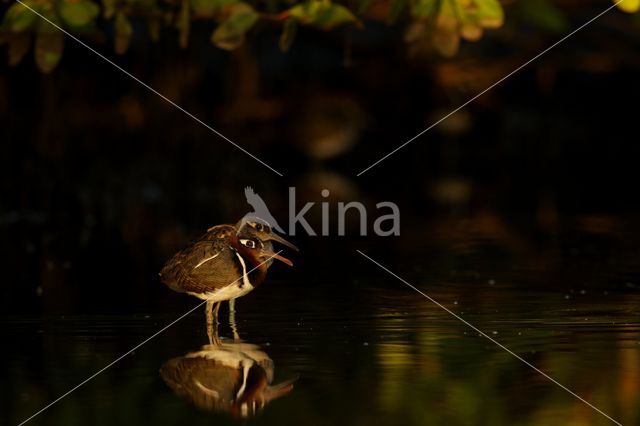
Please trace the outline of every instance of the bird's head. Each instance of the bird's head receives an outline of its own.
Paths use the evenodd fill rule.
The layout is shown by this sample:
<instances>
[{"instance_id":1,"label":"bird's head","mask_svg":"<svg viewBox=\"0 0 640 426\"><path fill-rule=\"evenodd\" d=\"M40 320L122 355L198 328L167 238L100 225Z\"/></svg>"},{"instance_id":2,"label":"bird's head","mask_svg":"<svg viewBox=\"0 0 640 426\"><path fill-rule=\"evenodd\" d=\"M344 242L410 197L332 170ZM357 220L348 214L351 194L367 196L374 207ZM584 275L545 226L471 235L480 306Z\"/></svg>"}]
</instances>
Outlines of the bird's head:
<instances>
[{"instance_id":1,"label":"bird's head","mask_svg":"<svg viewBox=\"0 0 640 426\"><path fill-rule=\"evenodd\" d=\"M269 259L276 259L292 267L293 263L288 259L275 252L269 247L266 246L260 239L252 237L247 238L238 236L238 238L232 241L232 245L243 258L249 260L251 264L255 267L264 263L266 269L270 263Z\"/></svg>"},{"instance_id":2,"label":"bird's head","mask_svg":"<svg viewBox=\"0 0 640 426\"><path fill-rule=\"evenodd\" d=\"M237 234L238 238L251 238L258 239L263 242L274 241L284 245L285 246L296 251L300 251L297 247L283 238L279 235L275 233L269 223L257 217L251 217L249 218L244 218L236 224Z\"/></svg>"}]
</instances>

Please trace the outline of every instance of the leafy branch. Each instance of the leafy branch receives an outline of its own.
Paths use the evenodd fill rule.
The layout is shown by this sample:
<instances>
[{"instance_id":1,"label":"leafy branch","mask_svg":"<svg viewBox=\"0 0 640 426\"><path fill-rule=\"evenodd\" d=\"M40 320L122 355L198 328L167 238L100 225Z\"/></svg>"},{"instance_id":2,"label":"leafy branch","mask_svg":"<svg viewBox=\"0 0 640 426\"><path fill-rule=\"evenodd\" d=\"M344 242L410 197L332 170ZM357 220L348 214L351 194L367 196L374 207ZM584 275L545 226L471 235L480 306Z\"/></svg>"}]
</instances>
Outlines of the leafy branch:
<instances>
[{"instance_id":1,"label":"leafy branch","mask_svg":"<svg viewBox=\"0 0 640 426\"><path fill-rule=\"evenodd\" d=\"M349 0L344 4L327 0L270 0L265 2L256 0L125 0L99 0L23 0L25 4L57 25L78 36L104 39L104 34L112 34L114 50L120 55L126 52L136 31L146 27L150 40L158 41L164 28L177 29L179 46L188 47L192 22L197 21L212 21L213 27L210 39L214 45L225 50L238 49L245 41L246 37L260 22L280 25L282 29L279 46L284 52L292 46L299 26L312 27L322 31L329 31L348 24L361 29L368 20L381 19L379 9L386 10L384 20L392 24L401 17L406 18L405 40L413 46L432 48L446 57L455 55L462 40L475 41L480 39L485 31L500 27L504 20L504 12L499 0ZM13 3L5 10L0 29L0 43L7 44L8 62L12 66L20 63L33 47L36 65L43 72L49 72L56 67L62 56L64 45L64 34L19 3ZM625 0L618 5L621 10L634 13L640 9L640 0Z\"/></svg>"}]
</instances>

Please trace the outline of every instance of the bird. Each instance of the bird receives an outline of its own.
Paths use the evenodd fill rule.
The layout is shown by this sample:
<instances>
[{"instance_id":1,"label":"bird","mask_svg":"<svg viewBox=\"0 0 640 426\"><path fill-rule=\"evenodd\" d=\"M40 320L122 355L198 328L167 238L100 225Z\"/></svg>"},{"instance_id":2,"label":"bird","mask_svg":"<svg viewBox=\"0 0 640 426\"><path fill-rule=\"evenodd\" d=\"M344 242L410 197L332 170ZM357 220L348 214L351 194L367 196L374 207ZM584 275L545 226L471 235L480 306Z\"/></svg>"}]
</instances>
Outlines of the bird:
<instances>
[{"instance_id":1,"label":"bird","mask_svg":"<svg viewBox=\"0 0 640 426\"><path fill-rule=\"evenodd\" d=\"M290 379L272 386L274 371L274 364L270 357L256 345L243 342L231 342L217 346L205 345L201 349L167 361L160 367L160 376L177 395L190 401L199 408L209 411L228 412L233 416L246 418L255 415L269 402L290 392L296 379Z\"/></svg>"},{"instance_id":2,"label":"bird","mask_svg":"<svg viewBox=\"0 0 640 426\"><path fill-rule=\"evenodd\" d=\"M263 199L252 189L254 188L247 186L244 191L247 203L253 207L254 211L250 212L245 215L245 219L256 219L259 221L265 221L279 232L284 233L283 229L279 225L276 220L271 214Z\"/></svg>"},{"instance_id":3,"label":"bird","mask_svg":"<svg viewBox=\"0 0 640 426\"><path fill-rule=\"evenodd\" d=\"M205 312L210 342L214 342L212 327L222 301L233 300L250 292L265 280L267 271L274 259L278 260L292 267L294 265L290 260L273 251L272 240L281 243L297 251L297 247L273 232L268 223L259 221L242 219L235 225L226 224L214 226L194 242L175 254L164 266L159 274L160 280L172 290L191 295L206 301Z\"/></svg>"}]
</instances>

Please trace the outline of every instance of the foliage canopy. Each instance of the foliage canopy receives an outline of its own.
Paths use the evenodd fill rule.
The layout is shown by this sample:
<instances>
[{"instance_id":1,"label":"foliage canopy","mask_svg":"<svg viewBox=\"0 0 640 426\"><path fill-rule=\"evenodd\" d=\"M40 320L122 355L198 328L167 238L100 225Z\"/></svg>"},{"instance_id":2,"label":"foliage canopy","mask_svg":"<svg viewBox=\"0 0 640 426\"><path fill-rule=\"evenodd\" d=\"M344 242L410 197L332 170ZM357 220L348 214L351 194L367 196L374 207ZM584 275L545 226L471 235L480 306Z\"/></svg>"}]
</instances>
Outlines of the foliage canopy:
<instances>
[{"instance_id":1,"label":"foliage canopy","mask_svg":"<svg viewBox=\"0 0 640 426\"><path fill-rule=\"evenodd\" d=\"M329 0L265 0L78 0L22 0L26 6L16 2L10 5L4 12L0 42L8 45L8 64L17 65L33 47L36 64L42 72L49 72L56 67L62 56L64 45L64 34L29 9L29 7L56 25L80 37L92 37L110 35L116 53L122 54L126 52L135 33L145 28L151 40L158 41L164 28L176 29L180 46L185 47L189 44L191 26L194 21L212 21L211 43L222 49L235 50L244 43L248 33L261 25L277 25L281 27L280 47L284 52L292 46L299 26L313 27L321 31L329 31L344 26L362 28L367 20L383 20L390 24L400 20L406 21L405 38L407 42L429 46L447 58L457 53L461 40L478 41L486 30L498 28L504 23L504 10L499 0L354 0L343 3ZM532 13L546 13L545 20L554 26L553 5L547 0L532 0ZM624 0L617 5L624 12L637 12L640 8L640 0Z\"/></svg>"}]
</instances>

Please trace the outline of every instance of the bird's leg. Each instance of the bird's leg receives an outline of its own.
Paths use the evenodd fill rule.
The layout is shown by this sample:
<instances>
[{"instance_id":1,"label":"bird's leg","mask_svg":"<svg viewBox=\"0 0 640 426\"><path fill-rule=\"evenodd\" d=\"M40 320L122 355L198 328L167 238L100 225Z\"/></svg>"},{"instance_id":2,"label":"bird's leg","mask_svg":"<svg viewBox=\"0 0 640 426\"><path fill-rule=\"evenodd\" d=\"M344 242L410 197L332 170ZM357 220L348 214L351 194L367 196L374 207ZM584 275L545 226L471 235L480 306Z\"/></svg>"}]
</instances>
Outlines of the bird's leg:
<instances>
[{"instance_id":1,"label":"bird's leg","mask_svg":"<svg viewBox=\"0 0 640 426\"><path fill-rule=\"evenodd\" d=\"M218 320L218 314L221 304L221 302L217 302L213 310L213 316L217 324L219 323Z\"/></svg>"},{"instance_id":2,"label":"bird's leg","mask_svg":"<svg viewBox=\"0 0 640 426\"><path fill-rule=\"evenodd\" d=\"M237 325L235 317L235 302L236 298L229 300L229 320L230 326L232 330L234 338L235 341L240 340L240 337L238 332Z\"/></svg>"},{"instance_id":3,"label":"bird's leg","mask_svg":"<svg viewBox=\"0 0 640 426\"><path fill-rule=\"evenodd\" d=\"M215 302L213 301L207 300L205 309L206 319L206 324L208 325L212 325L214 321L213 309L212 309Z\"/></svg>"},{"instance_id":4,"label":"bird's leg","mask_svg":"<svg viewBox=\"0 0 640 426\"><path fill-rule=\"evenodd\" d=\"M207 333L209 341L209 344L215 346L221 346L221 342L218 336L218 328L216 323L216 325L212 324L208 324L207 327Z\"/></svg>"},{"instance_id":5,"label":"bird's leg","mask_svg":"<svg viewBox=\"0 0 640 426\"><path fill-rule=\"evenodd\" d=\"M206 313L207 333L210 345L220 345L220 341L218 337L218 327L217 316L220 304L220 302L217 303L213 301L207 301L206 306Z\"/></svg>"}]
</instances>

